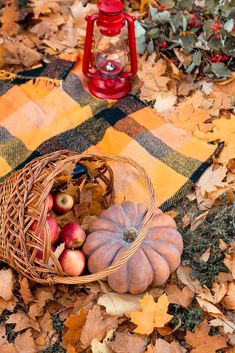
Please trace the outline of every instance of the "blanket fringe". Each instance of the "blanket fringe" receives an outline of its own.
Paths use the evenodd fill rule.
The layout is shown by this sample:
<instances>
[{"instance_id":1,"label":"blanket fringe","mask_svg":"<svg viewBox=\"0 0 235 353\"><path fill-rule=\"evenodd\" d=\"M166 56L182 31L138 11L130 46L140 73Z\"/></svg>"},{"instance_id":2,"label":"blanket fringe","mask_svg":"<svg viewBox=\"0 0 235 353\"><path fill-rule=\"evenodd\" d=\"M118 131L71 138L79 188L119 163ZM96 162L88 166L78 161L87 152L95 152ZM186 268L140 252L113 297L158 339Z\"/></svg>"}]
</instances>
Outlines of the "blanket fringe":
<instances>
[{"instance_id":1,"label":"blanket fringe","mask_svg":"<svg viewBox=\"0 0 235 353\"><path fill-rule=\"evenodd\" d=\"M60 87L61 83L61 80L57 79L53 79L48 77L40 77L26 76L14 73L9 72L4 70L0 70L0 80L5 81L13 81L16 79L28 80L32 80L33 84L37 85L41 85L46 88L49 89L51 89L55 87Z\"/></svg>"}]
</instances>

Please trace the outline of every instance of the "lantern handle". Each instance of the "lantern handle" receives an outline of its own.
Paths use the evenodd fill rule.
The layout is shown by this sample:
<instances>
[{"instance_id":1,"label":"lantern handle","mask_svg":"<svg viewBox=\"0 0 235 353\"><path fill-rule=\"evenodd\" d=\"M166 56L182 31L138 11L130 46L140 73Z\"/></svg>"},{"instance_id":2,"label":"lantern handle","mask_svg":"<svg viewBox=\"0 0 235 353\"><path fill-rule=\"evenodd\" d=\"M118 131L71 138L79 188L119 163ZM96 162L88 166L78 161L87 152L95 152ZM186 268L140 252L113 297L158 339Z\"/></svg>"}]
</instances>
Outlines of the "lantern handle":
<instances>
[{"instance_id":1,"label":"lantern handle","mask_svg":"<svg viewBox=\"0 0 235 353\"><path fill-rule=\"evenodd\" d=\"M119 76L122 78L126 78L133 77L137 72L138 67L137 66L137 58L136 47L135 30L135 26L134 24L136 19L135 18L135 17L130 15L126 13L123 13L124 20L125 19L128 23L128 37L130 50L131 66L131 70L128 72L122 72Z\"/></svg>"},{"instance_id":2,"label":"lantern handle","mask_svg":"<svg viewBox=\"0 0 235 353\"><path fill-rule=\"evenodd\" d=\"M91 72L89 69L90 60L91 54L91 50L93 34L94 24L98 17L98 13L96 13L90 16L86 16L87 24L86 33L87 33L85 41L84 53L82 70L85 76L86 76L89 78L93 78L95 75L95 73Z\"/></svg>"}]
</instances>

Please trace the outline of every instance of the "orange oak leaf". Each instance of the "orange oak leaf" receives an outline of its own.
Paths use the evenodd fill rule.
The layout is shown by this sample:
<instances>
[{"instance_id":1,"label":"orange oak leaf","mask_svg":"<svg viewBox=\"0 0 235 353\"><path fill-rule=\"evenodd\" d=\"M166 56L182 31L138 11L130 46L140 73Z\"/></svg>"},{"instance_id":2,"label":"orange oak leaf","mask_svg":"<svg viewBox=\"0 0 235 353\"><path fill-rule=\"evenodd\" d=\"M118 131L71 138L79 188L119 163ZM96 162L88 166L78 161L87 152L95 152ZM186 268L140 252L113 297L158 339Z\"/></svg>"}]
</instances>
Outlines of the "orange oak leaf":
<instances>
[{"instance_id":1,"label":"orange oak leaf","mask_svg":"<svg viewBox=\"0 0 235 353\"><path fill-rule=\"evenodd\" d=\"M227 343L228 339L220 334L215 335L213 336L209 336L210 327L207 321L203 321L200 325L196 327L194 332L187 331L186 335L185 337L188 344L194 348L191 352L192 353L216 353L217 350L223 348L227 347Z\"/></svg>"},{"instance_id":2,"label":"orange oak leaf","mask_svg":"<svg viewBox=\"0 0 235 353\"><path fill-rule=\"evenodd\" d=\"M173 317L167 313L169 302L168 298L166 294L161 295L156 303L151 295L146 294L140 301L140 305L143 311L138 311L130 313L131 321L137 325L136 329L134 331L141 334L151 334L155 327L160 328L165 326L165 324L169 322Z\"/></svg>"},{"instance_id":3,"label":"orange oak leaf","mask_svg":"<svg viewBox=\"0 0 235 353\"><path fill-rule=\"evenodd\" d=\"M66 345L70 345L74 346L80 338L81 336L82 329L85 323L87 315L85 311L82 309L81 309L78 315L74 314L70 315L68 318L64 323L64 324L68 329L64 336L64 341Z\"/></svg>"}]
</instances>

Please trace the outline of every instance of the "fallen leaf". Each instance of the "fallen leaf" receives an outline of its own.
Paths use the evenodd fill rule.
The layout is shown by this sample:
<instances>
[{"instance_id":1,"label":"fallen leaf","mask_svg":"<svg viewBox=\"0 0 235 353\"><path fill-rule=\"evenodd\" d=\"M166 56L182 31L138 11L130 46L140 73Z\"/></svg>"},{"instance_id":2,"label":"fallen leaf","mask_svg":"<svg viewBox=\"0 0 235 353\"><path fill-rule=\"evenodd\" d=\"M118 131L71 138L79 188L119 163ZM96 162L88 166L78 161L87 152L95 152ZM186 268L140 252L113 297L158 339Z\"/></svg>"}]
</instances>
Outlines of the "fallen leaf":
<instances>
[{"instance_id":1,"label":"fallen leaf","mask_svg":"<svg viewBox=\"0 0 235 353\"><path fill-rule=\"evenodd\" d=\"M192 231L196 230L200 224L202 224L204 220L207 216L209 211L206 211L202 213L198 216L191 222L190 229Z\"/></svg>"},{"instance_id":2,"label":"fallen leaf","mask_svg":"<svg viewBox=\"0 0 235 353\"><path fill-rule=\"evenodd\" d=\"M17 299L14 297L11 298L11 299L7 301L1 298L0 299L0 315L4 309L6 309L12 312L14 309L17 303Z\"/></svg>"},{"instance_id":3,"label":"fallen leaf","mask_svg":"<svg viewBox=\"0 0 235 353\"><path fill-rule=\"evenodd\" d=\"M0 346L8 342L6 331L6 326L4 325L0 325Z\"/></svg>"},{"instance_id":4,"label":"fallen leaf","mask_svg":"<svg viewBox=\"0 0 235 353\"><path fill-rule=\"evenodd\" d=\"M215 170L213 165L211 165L203 174L198 181L196 185L196 187L200 189L201 193L204 197L205 193L209 193L217 190L218 186L222 188L228 185L225 181L224 183L223 180L226 177L227 169L225 166L220 166L216 169Z\"/></svg>"},{"instance_id":5,"label":"fallen leaf","mask_svg":"<svg viewBox=\"0 0 235 353\"><path fill-rule=\"evenodd\" d=\"M30 353L34 353L38 352L38 351L35 344L34 339L33 339L31 330L28 330L23 333L17 335L14 342L15 347L17 352Z\"/></svg>"},{"instance_id":6,"label":"fallen leaf","mask_svg":"<svg viewBox=\"0 0 235 353\"><path fill-rule=\"evenodd\" d=\"M29 317L35 320L36 318L37 317L42 315L44 311L44 307L47 301L53 299L53 292L49 289L44 289L43 287L39 287L36 292L35 294L35 298L36 302L30 305L28 312Z\"/></svg>"},{"instance_id":7,"label":"fallen leaf","mask_svg":"<svg viewBox=\"0 0 235 353\"><path fill-rule=\"evenodd\" d=\"M13 295L13 285L14 279L13 274L11 269L3 270L5 269L1 270L0 271L0 297L7 301L11 299Z\"/></svg>"},{"instance_id":8,"label":"fallen leaf","mask_svg":"<svg viewBox=\"0 0 235 353\"><path fill-rule=\"evenodd\" d=\"M80 339L83 348L87 348L91 343L94 338L98 340L99 341L103 339L108 331L113 328L116 328L118 324L117 318L115 317L107 317L102 314L101 309L99 305L94 305L92 309L90 310L89 310L85 324L83 327Z\"/></svg>"},{"instance_id":9,"label":"fallen leaf","mask_svg":"<svg viewBox=\"0 0 235 353\"><path fill-rule=\"evenodd\" d=\"M21 331L27 328L32 328L35 330L40 331L39 324L35 321L30 318L27 314L21 311L16 312L18 313L14 313L10 315L6 322L6 324L16 324L15 328L14 329L15 332Z\"/></svg>"},{"instance_id":10,"label":"fallen leaf","mask_svg":"<svg viewBox=\"0 0 235 353\"><path fill-rule=\"evenodd\" d=\"M92 353L113 353L113 351L109 347L107 343L111 340L112 340L113 336L115 330L113 329L112 329L108 331L104 339L103 338L103 342L98 341L97 339L93 339L91 343L91 345Z\"/></svg>"},{"instance_id":11,"label":"fallen leaf","mask_svg":"<svg viewBox=\"0 0 235 353\"><path fill-rule=\"evenodd\" d=\"M228 289L226 295L223 300L223 302L227 309L231 310L235 310L235 283L234 281L228 284Z\"/></svg>"},{"instance_id":12,"label":"fallen leaf","mask_svg":"<svg viewBox=\"0 0 235 353\"><path fill-rule=\"evenodd\" d=\"M16 65L20 65L27 68L32 67L33 65L38 63L42 58L42 54L37 51L37 50L30 48L22 43L18 42L18 41L7 38L4 38L4 48L6 49L7 53L4 58L4 61L9 64Z\"/></svg>"},{"instance_id":13,"label":"fallen leaf","mask_svg":"<svg viewBox=\"0 0 235 353\"><path fill-rule=\"evenodd\" d=\"M152 346L152 351L147 351L147 353L149 352L154 353L185 353L187 352L185 348L181 347L177 342L173 342L169 343L166 341L160 338L158 339L157 339L155 344L156 345Z\"/></svg>"},{"instance_id":14,"label":"fallen leaf","mask_svg":"<svg viewBox=\"0 0 235 353\"><path fill-rule=\"evenodd\" d=\"M141 334L151 334L155 327L164 327L166 323L167 323L172 319L172 315L167 314L168 307L169 303L166 293L159 297L157 304L151 295L146 294L143 299L140 300L140 304L142 311L133 312L130 314L131 318L131 321L137 325L137 327L134 331Z\"/></svg>"},{"instance_id":15,"label":"fallen leaf","mask_svg":"<svg viewBox=\"0 0 235 353\"><path fill-rule=\"evenodd\" d=\"M142 336L136 334L132 334L128 332L116 332L115 335L115 339L112 341L107 343L110 348L116 353L134 353L132 352L139 353L144 353L146 348L147 340Z\"/></svg>"},{"instance_id":16,"label":"fallen leaf","mask_svg":"<svg viewBox=\"0 0 235 353\"><path fill-rule=\"evenodd\" d=\"M65 327L69 328L68 329L64 336L64 341L67 346L69 344L73 346L76 345L77 341L80 340L81 335L83 326L84 326L87 316L86 312L82 309L81 309L78 315L75 315L73 314L68 317L64 323Z\"/></svg>"},{"instance_id":17,"label":"fallen leaf","mask_svg":"<svg viewBox=\"0 0 235 353\"><path fill-rule=\"evenodd\" d=\"M206 263L209 259L210 257L210 250L212 249L208 248L199 258L201 262L202 261ZM208 214L208 211L205 212Z\"/></svg>"},{"instance_id":18,"label":"fallen leaf","mask_svg":"<svg viewBox=\"0 0 235 353\"><path fill-rule=\"evenodd\" d=\"M29 283L27 278L26 277L24 278L20 281L20 293L23 300L26 305L28 305L28 304L32 298L32 295L29 287Z\"/></svg>"},{"instance_id":19,"label":"fallen leaf","mask_svg":"<svg viewBox=\"0 0 235 353\"><path fill-rule=\"evenodd\" d=\"M102 305L106 308L106 312L110 315L119 316L121 316L125 314L128 314L133 311L137 311L141 309L139 299L140 299L137 295L125 294L110 292L109 292L99 297L97 304Z\"/></svg>"},{"instance_id":20,"label":"fallen leaf","mask_svg":"<svg viewBox=\"0 0 235 353\"><path fill-rule=\"evenodd\" d=\"M19 351L16 351L15 345L12 343L8 344L10 343L6 344L0 345L0 352L3 353L19 353Z\"/></svg>"},{"instance_id":21,"label":"fallen leaf","mask_svg":"<svg viewBox=\"0 0 235 353\"><path fill-rule=\"evenodd\" d=\"M1 27L0 32L5 36L13 36L17 34L20 28L19 24L15 22L19 21L19 11L16 3L14 0L10 0L6 5L2 15L1 18Z\"/></svg>"},{"instance_id":22,"label":"fallen leaf","mask_svg":"<svg viewBox=\"0 0 235 353\"><path fill-rule=\"evenodd\" d=\"M181 305L182 307L186 308L190 306L195 296L195 293L193 292L186 286L181 290L175 285L168 285L166 289L166 294L167 292L169 302L175 304Z\"/></svg>"},{"instance_id":23,"label":"fallen leaf","mask_svg":"<svg viewBox=\"0 0 235 353\"><path fill-rule=\"evenodd\" d=\"M196 326L194 332L187 330L186 336L185 337L188 344L194 348L191 352L192 353L216 353L216 350L227 347L227 343L228 339L219 334L213 336L209 336L210 327L207 321L202 321L200 325Z\"/></svg>"},{"instance_id":24,"label":"fallen leaf","mask_svg":"<svg viewBox=\"0 0 235 353\"><path fill-rule=\"evenodd\" d=\"M171 93L167 92L169 93L162 92L160 93L156 94L155 97L156 100L154 105L154 109L163 116L166 117L168 116L169 111L175 111L175 105L177 101L177 97Z\"/></svg>"},{"instance_id":25,"label":"fallen leaf","mask_svg":"<svg viewBox=\"0 0 235 353\"><path fill-rule=\"evenodd\" d=\"M192 269L188 266L180 265L177 270L177 275L180 281L188 287L194 293L200 293L203 291L202 286L201 286L199 281L197 280L193 280L191 275L192 273Z\"/></svg>"}]
</instances>

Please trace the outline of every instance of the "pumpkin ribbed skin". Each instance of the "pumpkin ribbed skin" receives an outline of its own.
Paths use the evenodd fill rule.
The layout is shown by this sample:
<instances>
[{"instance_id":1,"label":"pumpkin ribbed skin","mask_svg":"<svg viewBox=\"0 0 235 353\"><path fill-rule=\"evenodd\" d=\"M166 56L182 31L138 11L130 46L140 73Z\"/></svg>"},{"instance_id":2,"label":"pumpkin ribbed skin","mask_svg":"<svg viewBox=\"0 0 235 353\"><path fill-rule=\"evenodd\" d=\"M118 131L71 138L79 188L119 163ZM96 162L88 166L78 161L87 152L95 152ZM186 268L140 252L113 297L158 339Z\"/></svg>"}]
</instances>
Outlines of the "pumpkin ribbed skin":
<instances>
[{"instance_id":1,"label":"pumpkin ribbed skin","mask_svg":"<svg viewBox=\"0 0 235 353\"><path fill-rule=\"evenodd\" d=\"M171 272L175 271L179 265L183 247L182 237L176 229L176 225L174 221L170 216L163 214L158 208L155 212L145 238L137 251L120 269L109 275L107 279L110 286L114 291L121 293L129 292L133 294L141 293L146 290L149 286L159 286L164 284L167 280ZM134 240L140 229L147 210L145 205L127 201L120 205L112 205L108 209L103 211L98 219L91 223L88 230L89 234L83 247L84 252L88 258L88 268L91 273L98 272L117 262Z\"/></svg>"}]
</instances>

